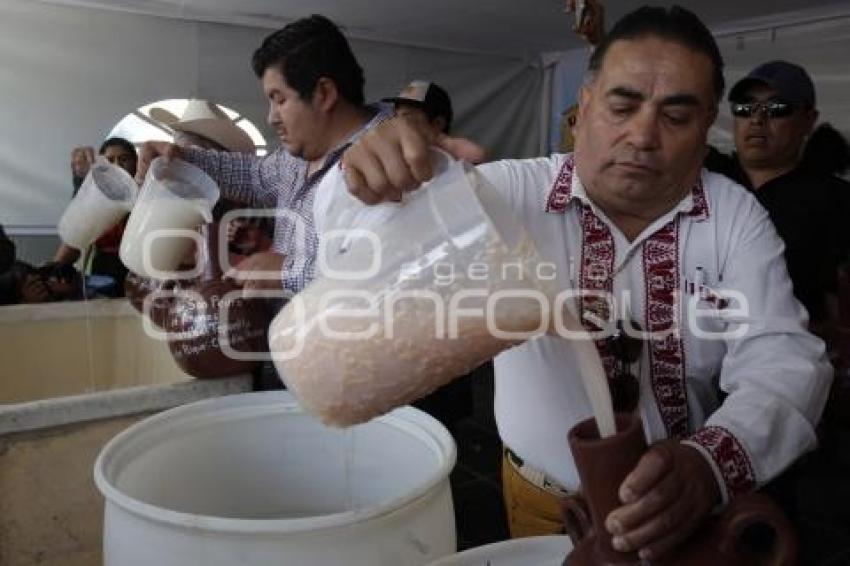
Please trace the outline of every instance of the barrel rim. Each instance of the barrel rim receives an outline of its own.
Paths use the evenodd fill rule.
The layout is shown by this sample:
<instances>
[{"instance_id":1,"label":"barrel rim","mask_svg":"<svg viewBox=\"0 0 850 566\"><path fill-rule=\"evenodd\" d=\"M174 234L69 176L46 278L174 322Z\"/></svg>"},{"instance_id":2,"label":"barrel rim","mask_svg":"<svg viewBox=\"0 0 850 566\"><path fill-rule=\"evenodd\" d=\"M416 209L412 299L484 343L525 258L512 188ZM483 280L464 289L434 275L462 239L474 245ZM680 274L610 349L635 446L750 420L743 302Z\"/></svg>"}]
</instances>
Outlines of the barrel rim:
<instances>
[{"instance_id":1,"label":"barrel rim","mask_svg":"<svg viewBox=\"0 0 850 566\"><path fill-rule=\"evenodd\" d=\"M195 402L162 412L135 423L112 438L103 448L95 461L94 470L95 483L108 504L150 521L196 531L251 535L266 534L293 534L348 527L394 513L438 492L441 484L446 483L456 461L457 451L454 439L441 423L426 413L412 407L402 407L375 420L402 430L417 438L434 451L439 459L439 466L427 480L401 497L364 509L357 509L313 517L285 519L242 519L193 514L169 509L141 501L122 492L112 483L119 470L109 470L111 466L120 467L114 460L120 458L122 447L168 427L173 434L175 423L189 423L199 416L209 415L211 410L243 407L257 409L271 408L276 412L305 413L293 395L285 391L244 393Z\"/></svg>"}]
</instances>

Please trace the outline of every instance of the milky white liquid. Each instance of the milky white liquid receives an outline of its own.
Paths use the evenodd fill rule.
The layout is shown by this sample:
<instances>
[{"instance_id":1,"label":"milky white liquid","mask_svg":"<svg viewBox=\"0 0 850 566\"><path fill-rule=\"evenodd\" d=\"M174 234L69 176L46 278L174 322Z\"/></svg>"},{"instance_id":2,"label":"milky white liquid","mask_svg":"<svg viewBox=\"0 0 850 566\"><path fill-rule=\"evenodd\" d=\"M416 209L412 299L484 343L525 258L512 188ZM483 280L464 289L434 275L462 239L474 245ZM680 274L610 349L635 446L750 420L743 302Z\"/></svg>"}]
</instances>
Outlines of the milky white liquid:
<instances>
[{"instance_id":1,"label":"milky white liquid","mask_svg":"<svg viewBox=\"0 0 850 566\"><path fill-rule=\"evenodd\" d=\"M458 317L458 339L439 338L436 328L446 328L447 312L443 312L442 320L433 300L411 296L392 303L377 301L379 315L366 318L345 318L339 314L366 306L363 302L341 301L321 303L325 293L351 288L351 283L320 279L294 298L273 322L269 333L272 353L299 352L294 357L275 360L289 386L304 405L328 424L346 426L362 422L419 398L469 371L522 340L511 340L493 336L483 317ZM606 376L594 343L590 340L569 340L578 358L581 376L602 437L615 434L614 414ZM536 303L523 300L503 300L496 303L495 320L501 331L532 333L539 328L543 314ZM462 289L480 288L491 294L499 290L536 289L539 282L527 277L521 281L496 277L483 281L457 281L450 286L440 286L425 280L422 290L435 292L448 306L452 295ZM475 261L487 263L498 273L503 262L509 261L500 245L494 244L475 257ZM382 297L399 291L371 285L376 297ZM481 307L486 299L470 299L460 304L464 308ZM326 327L337 333L352 332L352 338L329 335ZM527 261L535 260L527 247L520 255ZM354 333L368 333L368 338L356 339Z\"/></svg>"},{"instance_id":2,"label":"milky white liquid","mask_svg":"<svg viewBox=\"0 0 850 566\"><path fill-rule=\"evenodd\" d=\"M126 214L127 208L124 204L104 198L98 198L79 194L65 210L59 222L58 227L59 236L63 242L79 250L83 250L115 224Z\"/></svg>"},{"instance_id":3,"label":"milky white liquid","mask_svg":"<svg viewBox=\"0 0 850 566\"><path fill-rule=\"evenodd\" d=\"M192 249L193 241L189 236L165 236L150 240L148 262L144 263L145 239L160 230L184 229L191 230L206 222L202 211L208 208L207 201L171 198L139 200L133 210L123 236L120 249L120 258L127 268L138 274L149 277L163 277L146 267L152 267L157 270L171 272L176 271L185 255Z\"/></svg>"},{"instance_id":4,"label":"milky white liquid","mask_svg":"<svg viewBox=\"0 0 850 566\"><path fill-rule=\"evenodd\" d=\"M581 376L586 393L589 399L601 439L616 434L616 427L612 401L606 375L594 343L590 340L574 340L570 342L578 358Z\"/></svg>"},{"instance_id":5,"label":"milky white liquid","mask_svg":"<svg viewBox=\"0 0 850 566\"><path fill-rule=\"evenodd\" d=\"M321 278L293 298L274 320L269 333L271 351L282 376L304 406L328 424L345 426L365 421L421 397L493 358L499 353L549 329L552 316L536 301L514 297L494 301L496 329L506 332L527 333L522 339L495 335L485 317L458 313L462 309L484 311L488 298L501 291L539 293L550 308L558 291L534 276L541 261L529 236L516 224L509 209L491 192L483 189L476 194L489 219L475 226L450 206L450 199L438 196L429 203L441 209L432 216L453 219L446 223L454 228L466 226L465 231L456 233L458 248L451 237L441 241L427 240L432 233L416 223L427 214L411 215L409 224L402 225L391 218L380 222L372 220L371 226L379 241L392 244L383 247L379 272L365 280L349 281ZM581 376L563 376L567 379L582 379L602 437L615 433L613 410L606 376L593 340L570 340L564 347L572 347L578 358ZM455 277L447 285L444 277L428 270L433 261L449 264ZM349 250L348 266L360 270L369 258ZM570 331L584 331L568 311L562 317ZM480 291L484 296L468 296L452 308L452 298L469 291ZM487 266L485 280L467 268L474 264ZM522 276L513 269L506 275L504 265L522 264ZM345 316L358 310L368 316ZM361 292L367 297L355 298L351 291ZM349 293L327 300L338 292ZM411 230L421 237L410 239ZM395 243L405 237L403 246ZM439 227L452 234L450 227ZM510 249L504 242L515 242Z\"/></svg>"},{"instance_id":6,"label":"milky white liquid","mask_svg":"<svg viewBox=\"0 0 850 566\"><path fill-rule=\"evenodd\" d=\"M535 259L531 245L510 253L497 241L468 259L457 263L482 262L494 267L493 276L484 281L459 279L449 285L439 285L427 274L403 289L391 274L384 274L375 281L358 285L356 289L370 288L375 297L402 296L395 303L378 302L378 315L368 318L348 318L340 314L363 306L362 302L351 303L343 299L322 305L322 296L333 291L352 289L352 282L319 279L292 300L274 321L270 330L270 346L275 353L301 351L289 359L276 360L288 383L305 405L329 424L346 425L362 422L423 396L483 363L505 349L521 341L493 336L483 317L457 317L457 339L449 339L447 331L440 335L436 328L447 330L448 306L453 295L464 289L480 289L488 294L507 289L537 289L537 281L529 277L502 279L500 267L504 262ZM495 318L498 329L510 332L533 332L541 326L541 306L531 301L506 299L497 303ZM405 291L430 291L442 299L443 308L439 309L431 299L404 295ZM482 310L487 298L472 297L460 304L462 308ZM352 338L329 335L326 328L332 329L336 334L351 333ZM369 332L371 337L358 339L353 333Z\"/></svg>"}]
</instances>

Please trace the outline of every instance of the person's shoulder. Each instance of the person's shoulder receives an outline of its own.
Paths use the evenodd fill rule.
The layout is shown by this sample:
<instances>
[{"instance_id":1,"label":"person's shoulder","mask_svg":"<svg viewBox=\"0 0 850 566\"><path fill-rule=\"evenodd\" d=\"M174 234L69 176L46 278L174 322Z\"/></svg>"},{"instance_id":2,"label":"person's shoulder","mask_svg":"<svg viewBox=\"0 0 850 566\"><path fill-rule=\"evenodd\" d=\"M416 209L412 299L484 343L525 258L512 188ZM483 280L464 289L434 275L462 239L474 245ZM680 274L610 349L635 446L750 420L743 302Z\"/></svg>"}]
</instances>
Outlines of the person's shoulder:
<instances>
[{"instance_id":1,"label":"person's shoulder","mask_svg":"<svg viewBox=\"0 0 850 566\"><path fill-rule=\"evenodd\" d=\"M753 192L729 177L725 174L711 171L707 169L702 169L702 183L710 204L714 204L718 207L728 208L754 204L758 205L758 201Z\"/></svg>"},{"instance_id":2,"label":"person's shoulder","mask_svg":"<svg viewBox=\"0 0 850 566\"><path fill-rule=\"evenodd\" d=\"M505 175L523 178L536 177L551 179L555 177L564 164L569 154L553 154L547 157L538 157L519 159L502 159L482 164L477 167L485 176L496 175Z\"/></svg>"},{"instance_id":3,"label":"person's shoulder","mask_svg":"<svg viewBox=\"0 0 850 566\"><path fill-rule=\"evenodd\" d=\"M839 176L831 174L827 174L829 175L825 175L825 182L830 188L835 189L846 191L850 191L850 181Z\"/></svg>"},{"instance_id":4,"label":"person's shoulder","mask_svg":"<svg viewBox=\"0 0 850 566\"><path fill-rule=\"evenodd\" d=\"M709 214L714 217L714 222L725 232L730 234L739 227L755 226L765 222L769 222L769 216L766 210L758 200L753 192L723 174L713 172L702 169L702 182L708 204Z\"/></svg>"},{"instance_id":5,"label":"person's shoulder","mask_svg":"<svg viewBox=\"0 0 850 566\"><path fill-rule=\"evenodd\" d=\"M253 156L254 162L260 164L261 167L271 168L273 170L283 171L290 167L306 166L307 162L303 159L292 154L286 150L283 146L279 146L263 156Z\"/></svg>"},{"instance_id":6,"label":"person's shoulder","mask_svg":"<svg viewBox=\"0 0 850 566\"><path fill-rule=\"evenodd\" d=\"M522 159L507 159L490 162L478 166L478 170L493 185L504 192L510 193L517 204L521 203L536 209L540 208L545 201L567 159L567 154L555 154L548 157L538 157Z\"/></svg>"}]
</instances>

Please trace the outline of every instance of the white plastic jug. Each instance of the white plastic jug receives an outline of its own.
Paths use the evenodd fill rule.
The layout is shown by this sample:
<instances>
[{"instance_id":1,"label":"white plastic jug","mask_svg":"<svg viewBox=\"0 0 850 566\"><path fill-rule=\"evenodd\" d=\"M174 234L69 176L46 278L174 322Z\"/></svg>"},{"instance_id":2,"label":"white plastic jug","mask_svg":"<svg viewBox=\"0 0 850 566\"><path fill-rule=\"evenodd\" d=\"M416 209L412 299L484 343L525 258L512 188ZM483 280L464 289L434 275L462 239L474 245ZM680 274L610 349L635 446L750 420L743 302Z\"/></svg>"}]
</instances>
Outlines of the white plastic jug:
<instances>
[{"instance_id":1,"label":"white plastic jug","mask_svg":"<svg viewBox=\"0 0 850 566\"><path fill-rule=\"evenodd\" d=\"M439 560L428 566L562 566L567 555L572 549L572 544L568 536L562 535L519 538L500 542L474 548Z\"/></svg>"},{"instance_id":2,"label":"white plastic jug","mask_svg":"<svg viewBox=\"0 0 850 566\"><path fill-rule=\"evenodd\" d=\"M262 392L236 395L190 404L145 419L117 435L102 449L94 468L95 482L105 498L104 566L330 566L421 566L456 551L454 514L448 477L456 458L455 444L447 430L429 415L409 407L347 431L326 427L303 411L288 392Z\"/></svg>"},{"instance_id":3,"label":"white plastic jug","mask_svg":"<svg viewBox=\"0 0 850 566\"><path fill-rule=\"evenodd\" d=\"M167 161L160 157L152 162L122 238L119 254L122 261L127 268L140 275L160 279L173 279L182 259L190 252L194 243L199 241L199 236L192 230L212 219L211 211L219 197L219 189L215 182L200 169L182 160L174 159Z\"/></svg>"},{"instance_id":4,"label":"white plastic jug","mask_svg":"<svg viewBox=\"0 0 850 566\"><path fill-rule=\"evenodd\" d=\"M540 260L532 240L499 194L473 168L441 156L435 177L420 189L406 195L404 203L368 207L349 195L339 169L328 172L317 194L329 205L320 215L326 216L318 260L319 278L293 298L271 323L270 348L281 374L302 403L329 424L346 425L364 421L424 395L471 370L508 347L545 332L551 320L547 310L555 293L536 274Z\"/></svg>"},{"instance_id":5,"label":"white plastic jug","mask_svg":"<svg viewBox=\"0 0 850 566\"><path fill-rule=\"evenodd\" d=\"M79 250L84 250L101 235L114 225L131 210L137 198L138 188L135 182L125 170L108 162L100 155L90 169L79 190L64 212L58 224L58 232L61 240L66 244Z\"/></svg>"}]
</instances>

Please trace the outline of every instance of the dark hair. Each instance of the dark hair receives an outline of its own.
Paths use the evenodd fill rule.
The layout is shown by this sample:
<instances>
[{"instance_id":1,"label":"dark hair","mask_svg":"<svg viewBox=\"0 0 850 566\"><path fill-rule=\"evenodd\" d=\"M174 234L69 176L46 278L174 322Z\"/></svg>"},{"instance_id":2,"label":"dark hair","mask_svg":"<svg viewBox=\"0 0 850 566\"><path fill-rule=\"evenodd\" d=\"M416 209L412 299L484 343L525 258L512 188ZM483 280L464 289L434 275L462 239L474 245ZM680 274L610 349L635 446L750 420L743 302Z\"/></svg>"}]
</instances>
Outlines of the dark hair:
<instances>
[{"instance_id":1,"label":"dark hair","mask_svg":"<svg viewBox=\"0 0 850 566\"><path fill-rule=\"evenodd\" d=\"M352 51L346 38L335 24L323 16L313 15L289 24L265 38L261 45L253 54L252 66L257 77L262 77L268 68L275 67L280 71L288 84L303 100L311 100L319 79L325 77L333 81L342 97L351 103L359 106L364 104L364 74Z\"/></svg>"},{"instance_id":2,"label":"dark hair","mask_svg":"<svg viewBox=\"0 0 850 566\"><path fill-rule=\"evenodd\" d=\"M803 164L807 167L821 173L835 175L843 175L850 167L850 147L846 138L837 130L828 123L822 123L811 134L805 147L802 159Z\"/></svg>"},{"instance_id":3,"label":"dark hair","mask_svg":"<svg viewBox=\"0 0 850 566\"><path fill-rule=\"evenodd\" d=\"M103 155L108 148L112 146L118 146L124 149L134 157L134 159L137 159L137 152L135 146L125 138L117 137L113 137L104 141L99 148L99 154Z\"/></svg>"},{"instance_id":4,"label":"dark hair","mask_svg":"<svg viewBox=\"0 0 850 566\"><path fill-rule=\"evenodd\" d=\"M600 69L607 52L613 43L619 40L633 40L651 36L655 36L678 43L696 52L706 55L714 65L713 79L716 101L721 99L725 86L723 74L724 63L719 49L710 31L695 14L679 6L673 6L669 8L643 6L620 19L598 45L591 56L588 66L589 70L594 72Z\"/></svg>"}]
</instances>

